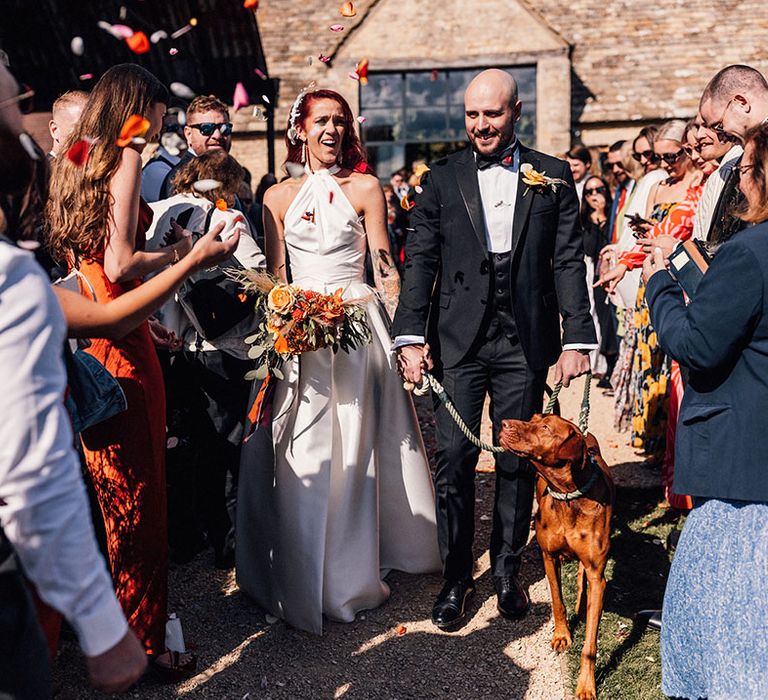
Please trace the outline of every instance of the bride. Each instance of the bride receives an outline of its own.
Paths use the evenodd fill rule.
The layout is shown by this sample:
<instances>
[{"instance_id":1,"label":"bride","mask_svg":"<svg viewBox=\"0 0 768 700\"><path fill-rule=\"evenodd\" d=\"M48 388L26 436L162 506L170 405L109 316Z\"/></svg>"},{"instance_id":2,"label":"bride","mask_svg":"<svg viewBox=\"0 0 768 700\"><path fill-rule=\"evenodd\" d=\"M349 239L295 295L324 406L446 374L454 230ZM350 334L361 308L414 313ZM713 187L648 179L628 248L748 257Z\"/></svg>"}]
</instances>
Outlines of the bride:
<instances>
[{"instance_id":1,"label":"bride","mask_svg":"<svg viewBox=\"0 0 768 700\"><path fill-rule=\"evenodd\" d=\"M338 621L351 622L359 611L377 607L389 597L389 588L383 579L391 568L415 574L440 570L432 481L411 398L403 389L390 353L389 322L397 303L400 282L390 254L383 190L367 164L347 101L331 90L302 91L292 108L287 135L288 163L303 163L305 172L270 188L264 198L265 241L268 269L285 282L289 277L295 286L330 294L343 287L345 298L371 297L366 309L373 338L371 344L346 353L327 349L306 353L286 364L275 393L271 433L260 428L245 445L241 465L236 552L238 585L264 608L298 628L321 634L323 616ZM365 282L366 250L371 252L378 298Z\"/></svg>"}]
</instances>

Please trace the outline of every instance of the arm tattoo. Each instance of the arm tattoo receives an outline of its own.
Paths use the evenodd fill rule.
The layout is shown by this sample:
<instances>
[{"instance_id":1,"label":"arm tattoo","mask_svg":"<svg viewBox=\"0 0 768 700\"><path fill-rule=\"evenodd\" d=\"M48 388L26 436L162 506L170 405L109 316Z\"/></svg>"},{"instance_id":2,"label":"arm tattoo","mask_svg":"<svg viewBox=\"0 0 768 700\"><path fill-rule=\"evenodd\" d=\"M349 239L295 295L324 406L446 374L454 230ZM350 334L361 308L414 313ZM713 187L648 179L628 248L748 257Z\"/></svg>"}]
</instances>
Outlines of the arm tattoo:
<instances>
[{"instance_id":1,"label":"arm tattoo","mask_svg":"<svg viewBox=\"0 0 768 700\"><path fill-rule=\"evenodd\" d=\"M395 312L397 307L400 290L400 278L397 269L394 265L388 251L381 249L372 251L374 279L377 291L390 319L394 318Z\"/></svg>"}]
</instances>

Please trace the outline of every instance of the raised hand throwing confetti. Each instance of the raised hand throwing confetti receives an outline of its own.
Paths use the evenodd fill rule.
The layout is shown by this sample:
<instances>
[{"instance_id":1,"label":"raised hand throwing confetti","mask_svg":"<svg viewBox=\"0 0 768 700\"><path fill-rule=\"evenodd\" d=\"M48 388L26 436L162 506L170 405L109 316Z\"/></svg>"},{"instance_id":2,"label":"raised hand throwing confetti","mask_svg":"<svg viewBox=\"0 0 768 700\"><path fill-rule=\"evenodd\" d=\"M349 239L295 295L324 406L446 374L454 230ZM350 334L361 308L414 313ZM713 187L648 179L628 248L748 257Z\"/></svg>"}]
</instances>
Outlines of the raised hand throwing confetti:
<instances>
[{"instance_id":1,"label":"raised hand throwing confetti","mask_svg":"<svg viewBox=\"0 0 768 700\"><path fill-rule=\"evenodd\" d=\"M119 136L115 144L122 148L128 146L134 138L142 138L146 133L150 126L150 122L141 115L135 114L129 117L123 125Z\"/></svg>"}]
</instances>

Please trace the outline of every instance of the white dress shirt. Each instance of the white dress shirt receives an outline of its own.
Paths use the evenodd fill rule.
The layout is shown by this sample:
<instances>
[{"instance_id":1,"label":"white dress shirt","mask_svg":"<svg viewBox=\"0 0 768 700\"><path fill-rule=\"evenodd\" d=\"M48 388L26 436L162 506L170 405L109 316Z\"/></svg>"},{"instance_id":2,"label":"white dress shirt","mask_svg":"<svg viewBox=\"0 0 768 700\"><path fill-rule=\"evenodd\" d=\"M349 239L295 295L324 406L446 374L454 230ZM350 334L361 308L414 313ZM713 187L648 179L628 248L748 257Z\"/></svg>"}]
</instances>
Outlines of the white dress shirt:
<instances>
[{"instance_id":1,"label":"white dress shirt","mask_svg":"<svg viewBox=\"0 0 768 700\"><path fill-rule=\"evenodd\" d=\"M74 450L70 420L62 403L67 381L62 354L66 337L66 323L48 280L31 253L19 249L6 240L0 240L0 373L3 399L0 403L0 522L30 580L34 583L41 598L70 621L78 635L84 653L93 657L115 646L127 632L127 622L113 592L113 586L102 557L97 548L78 458Z\"/></svg>"},{"instance_id":2,"label":"white dress shirt","mask_svg":"<svg viewBox=\"0 0 768 700\"><path fill-rule=\"evenodd\" d=\"M743 148L740 144L736 144L725 154L718 169L710 175L705 184L702 193L694 218L694 223L692 237L699 240L706 240L708 235L712 220L718 205L724 186L734 167L743 154Z\"/></svg>"}]
</instances>

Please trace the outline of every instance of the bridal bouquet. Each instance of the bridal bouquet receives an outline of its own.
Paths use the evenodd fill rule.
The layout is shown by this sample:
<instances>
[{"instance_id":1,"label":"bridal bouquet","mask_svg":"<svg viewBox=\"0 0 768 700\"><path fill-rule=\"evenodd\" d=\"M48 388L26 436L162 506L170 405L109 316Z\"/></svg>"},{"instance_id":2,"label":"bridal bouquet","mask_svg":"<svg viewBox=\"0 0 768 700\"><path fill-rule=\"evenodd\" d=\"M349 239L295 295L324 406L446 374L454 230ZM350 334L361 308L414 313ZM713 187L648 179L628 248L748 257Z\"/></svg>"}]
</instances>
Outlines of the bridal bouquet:
<instances>
[{"instance_id":1,"label":"bridal bouquet","mask_svg":"<svg viewBox=\"0 0 768 700\"><path fill-rule=\"evenodd\" d=\"M258 367L247 375L246 379L263 379L271 374L282 380L281 366L286 359L323 348L331 348L335 352L341 349L345 351L366 345L372 341L365 308L368 298L343 300L343 288L329 295L283 283L267 272L255 270L237 271L237 277L245 291L255 293L257 315L264 317L256 333L246 338L245 343L251 346L248 352L250 358L258 361Z\"/></svg>"},{"instance_id":2,"label":"bridal bouquet","mask_svg":"<svg viewBox=\"0 0 768 700\"><path fill-rule=\"evenodd\" d=\"M282 365L289 358L324 348L330 348L336 353L340 348L346 352L370 343L372 338L365 308L368 298L342 299L343 289L339 288L334 294L329 295L283 283L267 272L255 270L240 270L231 274L238 280L245 291L254 293L256 300L256 315L262 318L257 332L244 339L249 346L248 357L257 361L257 368L247 373L245 379L263 379L262 387L248 415L253 424L264 424L266 408L274 388L273 379L283 380Z\"/></svg>"}]
</instances>

